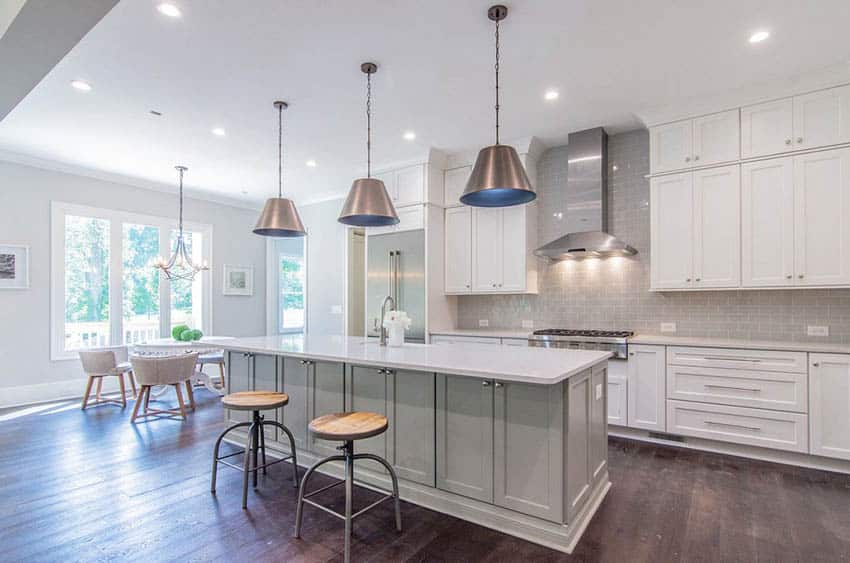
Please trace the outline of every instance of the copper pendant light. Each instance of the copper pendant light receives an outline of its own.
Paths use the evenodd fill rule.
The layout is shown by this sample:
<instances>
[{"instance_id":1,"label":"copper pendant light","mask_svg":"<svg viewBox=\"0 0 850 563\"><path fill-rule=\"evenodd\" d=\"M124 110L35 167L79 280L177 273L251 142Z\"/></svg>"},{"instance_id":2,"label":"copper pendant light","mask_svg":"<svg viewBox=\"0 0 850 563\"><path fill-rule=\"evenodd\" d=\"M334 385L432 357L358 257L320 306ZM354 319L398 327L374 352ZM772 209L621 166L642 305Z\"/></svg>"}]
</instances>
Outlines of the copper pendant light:
<instances>
[{"instance_id":1,"label":"copper pendant light","mask_svg":"<svg viewBox=\"0 0 850 563\"><path fill-rule=\"evenodd\" d=\"M499 131L499 78L500 50L499 23L507 17L508 8L499 4L488 9L488 18L495 22L496 56L495 70L496 84L495 97L496 129L495 144L484 148L480 151L460 201L467 205L481 207L504 207L529 203L537 197L516 151L512 146L500 144Z\"/></svg>"},{"instance_id":2,"label":"copper pendant light","mask_svg":"<svg viewBox=\"0 0 850 563\"><path fill-rule=\"evenodd\" d=\"M278 197L268 199L253 231L255 234L272 237L302 237L307 234L294 203L291 199L282 197L282 110L288 107L288 103L281 101L274 101L274 107L278 109L279 118L278 153Z\"/></svg>"},{"instance_id":3,"label":"copper pendant light","mask_svg":"<svg viewBox=\"0 0 850 563\"><path fill-rule=\"evenodd\" d=\"M346 225L366 227L387 226L400 223L393 204L384 184L381 180L371 177L371 75L377 71L377 64L367 62L361 65L361 71L367 75L367 100L366 104L367 126L367 177L356 179L353 183L339 217L338 221Z\"/></svg>"}]
</instances>

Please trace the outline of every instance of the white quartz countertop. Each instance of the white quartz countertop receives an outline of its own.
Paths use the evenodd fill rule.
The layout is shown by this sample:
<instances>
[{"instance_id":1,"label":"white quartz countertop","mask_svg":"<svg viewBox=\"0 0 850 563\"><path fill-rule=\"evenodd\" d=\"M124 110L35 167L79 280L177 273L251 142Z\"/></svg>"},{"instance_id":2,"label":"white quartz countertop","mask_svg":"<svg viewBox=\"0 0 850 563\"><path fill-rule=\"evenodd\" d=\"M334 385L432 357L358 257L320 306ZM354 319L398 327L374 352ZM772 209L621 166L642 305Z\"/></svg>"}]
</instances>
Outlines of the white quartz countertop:
<instances>
[{"instance_id":1,"label":"white quartz countertop","mask_svg":"<svg viewBox=\"0 0 850 563\"><path fill-rule=\"evenodd\" d=\"M356 365L453 374L480 378L539 384L556 384L612 356L609 352L539 348L505 347L474 343L406 344L402 347L380 347L376 339L318 335L293 335L238 338L221 343L221 347L228 350L285 356L298 358L350 363Z\"/></svg>"},{"instance_id":2,"label":"white quartz countertop","mask_svg":"<svg viewBox=\"0 0 850 563\"><path fill-rule=\"evenodd\" d=\"M431 335L460 336L488 337L495 338L508 338L527 339L533 331L529 329L524 329L520 330L514 329L483 329L434 329L429 331Z\"/></svg>"},{"instance_id":3,"label":"white quartz countertop","mask_svg":"<svg viewBox=\"0 0 850 563\"><path fill-rule=\"evenodd\" d=\"M643 334L637 334L629 339L629 344L637 344L702 347L729 348L755 349L825 353L850 354L850 343L825 343L732 339L701 337L695 337Z\"/></svg>"}]
</instances>

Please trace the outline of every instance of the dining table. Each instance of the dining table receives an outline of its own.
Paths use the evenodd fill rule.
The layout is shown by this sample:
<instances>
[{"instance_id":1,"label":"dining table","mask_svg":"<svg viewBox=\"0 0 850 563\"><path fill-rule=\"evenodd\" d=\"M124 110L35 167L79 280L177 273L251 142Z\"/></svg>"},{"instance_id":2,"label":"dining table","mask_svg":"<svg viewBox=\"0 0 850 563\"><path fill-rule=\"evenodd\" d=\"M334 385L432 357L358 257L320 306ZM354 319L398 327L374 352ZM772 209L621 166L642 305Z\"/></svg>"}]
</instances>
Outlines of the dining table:
<instances>
[{"instance_id":1,"label":"dining table","mask_svg":"<svg viewBox=\"0 0 850 563\"><path fill-rule=\"evenodd\" d=\"M192 341L179 341L172 338L160 338L134 344L132 348L132 353L142 356L168 356L194 352L203 354L221 351L228 342L233 341L235 337L221 336L205 336L198 340ZM192 381L204 385L208 390L220 396L224 395L224 384L219 388L215 386L210 375L197 368Z\"/></svg>"}]
</instances>

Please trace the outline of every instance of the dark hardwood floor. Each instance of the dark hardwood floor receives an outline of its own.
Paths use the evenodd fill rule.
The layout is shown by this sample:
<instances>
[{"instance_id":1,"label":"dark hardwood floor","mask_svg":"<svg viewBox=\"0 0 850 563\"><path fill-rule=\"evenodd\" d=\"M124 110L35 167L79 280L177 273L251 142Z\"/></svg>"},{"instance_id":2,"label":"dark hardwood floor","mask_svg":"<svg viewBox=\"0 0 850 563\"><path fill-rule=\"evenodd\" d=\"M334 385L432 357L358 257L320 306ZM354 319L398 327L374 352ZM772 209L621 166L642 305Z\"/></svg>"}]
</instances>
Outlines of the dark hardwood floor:
<instances>
[{"instance_id":1,"label":"dark hardwood floor","mask_svg":"<svg viewBox=\"0 0 850 563\"><path fill-rule=\"evenodd\" d=\"M76 402L0 413L0 561L342 561L342 522L316 509L306 508L302 540L292 539L295 497L288 466L275 465L249 498L249 511L240 509L241 474L222 466L217 496L209 494L211 444L224 425L217 397L198 389L199 410L185 423L162 419L132 426L128 421L130 409L102 406L81 412ZM838 561L850 559L850 477L710 454L614 440L609 447L612 489L571 557L566 555L406 503L403 507L404 533L393 531L391 505L386 503L355 522L354 561L772 561ZM373 493L358 488L355 509L376 498ZM339 493L329 490L325 499L336 499Z\"/></svg>"}]
</instances>

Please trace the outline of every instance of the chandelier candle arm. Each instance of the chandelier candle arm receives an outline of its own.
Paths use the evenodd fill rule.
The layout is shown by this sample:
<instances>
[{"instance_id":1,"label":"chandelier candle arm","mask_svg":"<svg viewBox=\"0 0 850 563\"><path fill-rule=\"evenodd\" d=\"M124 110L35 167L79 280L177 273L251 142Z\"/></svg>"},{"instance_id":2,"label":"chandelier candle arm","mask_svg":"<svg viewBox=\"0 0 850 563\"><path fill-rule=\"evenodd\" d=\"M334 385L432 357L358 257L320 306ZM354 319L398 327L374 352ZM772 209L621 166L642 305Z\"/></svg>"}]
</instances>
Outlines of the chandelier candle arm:
<instances>
[{"instance_id":1,"label":"chandelier candle arm","mask_svg":"<svg viewBox=\"0 0 850 563\"><path fill-rule=\"evenodd\" d=\"M507 17L508 9L502 5L494 5L487 10L488 18L495 23L495 145L483 148L479 153L471 174L460 200L463 204L479 207L505 207L529 203L537 197L516 150L512 146L500 144L500 22Z\"/></svg>"}]
</instances>

